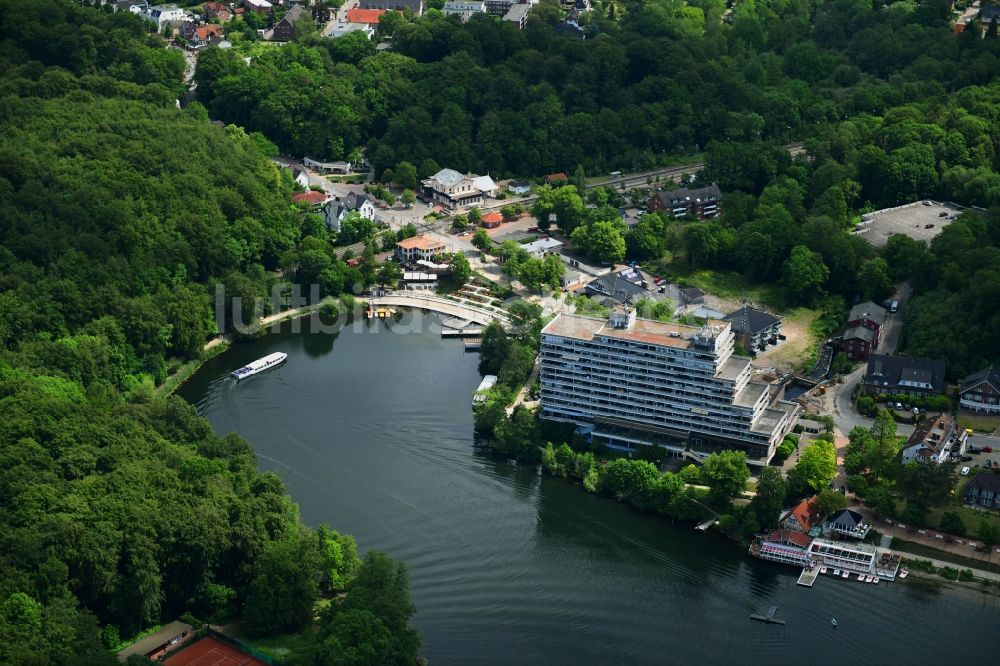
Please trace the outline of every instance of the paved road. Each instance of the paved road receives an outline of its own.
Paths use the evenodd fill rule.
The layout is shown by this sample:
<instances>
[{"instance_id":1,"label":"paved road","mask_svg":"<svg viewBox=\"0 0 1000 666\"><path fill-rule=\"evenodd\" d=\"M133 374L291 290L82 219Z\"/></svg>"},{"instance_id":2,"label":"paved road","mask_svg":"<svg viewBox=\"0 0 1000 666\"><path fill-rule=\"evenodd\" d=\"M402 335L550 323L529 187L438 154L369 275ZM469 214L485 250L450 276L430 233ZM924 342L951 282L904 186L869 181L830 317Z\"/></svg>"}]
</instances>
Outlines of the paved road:
<instances>
[{"instance_id":1,"label":"paved road","mask_svg":"<svg viewBox=\"0 0 1000 666\"><path fill-rule=\"evenodd\" d=\"M893 354L897 349L902 332L903 316L902 312L906 302L909 298L912 291L909 282L902 284L891 299L898 301L899 305L899 310L895 313L890 313L887 319L884 332L881 338L878 352L885 354Z\"/></svg>"}]
</instances>

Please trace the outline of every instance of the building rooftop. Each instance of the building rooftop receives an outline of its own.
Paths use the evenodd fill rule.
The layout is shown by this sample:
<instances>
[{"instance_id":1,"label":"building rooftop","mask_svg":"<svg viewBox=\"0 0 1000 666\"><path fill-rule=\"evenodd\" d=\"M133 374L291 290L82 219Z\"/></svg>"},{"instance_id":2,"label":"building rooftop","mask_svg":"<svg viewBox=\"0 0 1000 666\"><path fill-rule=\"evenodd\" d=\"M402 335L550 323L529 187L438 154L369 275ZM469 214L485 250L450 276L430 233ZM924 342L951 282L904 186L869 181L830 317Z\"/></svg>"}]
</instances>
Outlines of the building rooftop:
<instances>
[{"instance_id":1,"label":"building rooftop","mask_svg":"<svg viewBox=\"0 0 1000 666\"><path fill-rule=\"evenodd\" d=\"M328 198L325 193L309 190L309 191L297 193L292 196L292 201L296 203L321 204L325 202Z\"/></svg>"},{"instance_id":2,"label":"building rooftop","mask_svg":"<svg viewBox=\"0 0 1000 666\"><path fill-rule=\"evenodd\" d=\"M874 342L875 333L870 329L859 325L847 329L843 337L844 340L858 339L870 343Z\"/></svg>"},{"instance_id":3,"label":"building rooftop","mask_svg":"<svg viewBox=\"0 0 1000 666\"><path fill-rule=\"evenodd\" d=\"M355 23L378 24L381 15L385 14L387 10L383 9L366 9L354 8L347 11L347 21L350 23Z\"/></svg>"},{"instance_id":4,"label":"building rooftop","mask_svg":"<svg viewBox=\"0 0 1000 666\"><path fill-rule=\"evenodd\" d=\"M908 387L915 387L919 388L918 384L928 384L931 390L938 393L942 392L944 388L944 379L945 365L943 361L918 358L889 356L880 354L874 354L869 359L865 373L864 382L872 386L889 388Z\"/></svg>"},{"instance_id":5,"label":"building rooftop","mask_svg":"<svg viewBox=\"0 0 1000 666\"><path fill-rule=\"evenodd\" d=\"M735 333L747 333L751 335L768 328L780 322L778 318L766 312L747 306L746 306L726 315L723 319L732 323L732 328Z\"/></svg>"},{"instance_id":6,"label":"building rooftop","mask_svg":"<svg viewBox=\"0 0 1000 666\"><path fill-rule=\"evenodd\" d=\"M435 174L428 180L435 181L439 184L446 187L454 186L463 180L466 176L452 169L444 168Z\"/></svg>"},{"instance_id":7,"label":"building rooftop","mask_svg":"<svg viewBox=\"0 0 1000 666\"><path fill-rule=\"evenodd\" d=\"M560 314L543 329L542 333L588 341L599 335L663 346L686 349L692 346L694 339L702 333L703 328L636 318L634 325L627 329L611 327L606 319L589 317L572 314ZM728 324L718 320L708 321L709 326L718 327L717 332L721 332Z\"/></svg>"},{"instance_id":8,"label":"building rooftop","mask_svg":"<svg viewBox=\"0 0 1000 666\"><path fill-rule=\"evenodd\" d=\"M405 239L396 243L396 246L402 249L408 249L431 250L445 247L445 243L426 235L420 235Z\"/></svg>"},{"instance_id":9,"label":"building rooftop","mask_svg":"<svg viewBox=\"0 0 1000 666\"><path fill-rule=\"evenodd\" d=\"M485 223L493 223L502 222L503 218L502 214L498 212L489 212L482 216L482 221Z\"/></svg>"},{"instance_id":10,"label":"building rooftop","mask_svg":"<svg viewBox=\"0 0 1000 666\"><path fill-rule=\"evenodd\" d=\"M985 383L990 384L996 391L1000 392L1000 368L993 366L989 367L969 375L962 379L960 383L960 394Z\"/></svg>"},{"instance_id":11,"label":"building rooftop","mask_svg":"<svg viewBox=\"0 0 1000 666\"><path fill-rule=\"evenodd\" d=\"M886 309L870 301L857 304L852 308L848 317L848 322L870 320L882 325L886 319L887 313Z\"/></svg>"},{"instance_id":12,"label":"building rooftop","mask_svg":"<svg viewBox=\"0 0 1000 666\"><path fill-rule=\"evenodd\" d=\"M717 201L721 200L722 194L720 188L714 183L706 187L693 189L682 187L671 191L658 193L654 196L666 207L671 208L676 204L695 202L702 202Z\"/></svg>"},{"instance_id":13,"label":"building rooftop","mask_svg":"<svg viewBox=\"0 0 1000 666\"><path fill-rule=\"evenodd\" d=\"M769 385L763 382L751 381L736 396L733 401L734 405L745 407L753 407L760 398L762 394L768 392Z\"/></svg>"},{"instance_id":14,"label":"building rooftop","mask_svg":"<svg viewBox=\"0 0 1000 666\"><path fill-rule=\"evenodd\" d=\"M1000 475L990 472L980 472L973 477L968 483L965 488L966 494L971 489L975 488L981 490L990 491L996 493L1000 493Z\"/></svg>"}]
</instances>

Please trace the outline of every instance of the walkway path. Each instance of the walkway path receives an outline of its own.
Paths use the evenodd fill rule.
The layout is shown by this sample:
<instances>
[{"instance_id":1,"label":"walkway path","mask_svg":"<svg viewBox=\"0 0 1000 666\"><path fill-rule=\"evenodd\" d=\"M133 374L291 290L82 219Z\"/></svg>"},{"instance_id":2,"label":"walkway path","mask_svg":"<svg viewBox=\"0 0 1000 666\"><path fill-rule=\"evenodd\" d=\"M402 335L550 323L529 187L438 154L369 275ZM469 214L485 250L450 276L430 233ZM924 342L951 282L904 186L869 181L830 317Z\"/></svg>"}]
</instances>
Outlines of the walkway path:
<instances>
[{"instance_id":1,"label":"walkway path","mask_svg":"<svg viewBox=\"0 0 1000 666\"><path fill-rule=\"evenodd\" d=\"M412 293L408 294L393 293L388 295L372 298L370 302L373 307L388 306L409 307L427 310L461 318L484 326L497 319L503 324L510 324L509 319L506 314L494 310L465 303L461 303L437 296Z\"/></svg>"}]
</instances>

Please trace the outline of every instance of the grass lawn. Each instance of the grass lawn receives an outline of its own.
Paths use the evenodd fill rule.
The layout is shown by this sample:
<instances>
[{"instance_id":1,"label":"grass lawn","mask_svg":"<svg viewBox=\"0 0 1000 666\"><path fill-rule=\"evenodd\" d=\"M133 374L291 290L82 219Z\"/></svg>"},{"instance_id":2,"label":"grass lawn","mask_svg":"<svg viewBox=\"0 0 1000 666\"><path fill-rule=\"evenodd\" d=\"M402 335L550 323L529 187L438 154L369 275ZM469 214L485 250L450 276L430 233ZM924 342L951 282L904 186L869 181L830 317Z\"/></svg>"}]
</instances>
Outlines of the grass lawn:
<instances>
[{"instance_id":1,"label":"grass lawn","mask_svg":"<svg viewBox=\"0 0 1000 666\"><path fill-rule=\"evenodd\" d=\"M892 539L892 548L906 553L925 558L938 560L951 563L961 567L986 570L996 570L996 563L989 564L985 558L987 554L982 552L982 557L975 558L962 556L949 552L933 548L917 543L904 540L897 537Z\"/></svg>"},{"instance_id":2,"label":"grass lawn","mask_svg":"<svg viewBox=\"0 0 1000 666\"><path fill-rule=\"evenodd\" d=\"M960 515L967 534L973 541L983 520L990 524L996 529L1000 529L1000 515L992 512L976 510L963 505L953 505L932 509L928 514L928 524L940 525L941 515L946 512L952 512ZM956 494L960 494L960 490L956 490Z\"/></svg>"},{"instance_id":3,"label":"grass lawn","mask_svg":"<svg viewBox=\"0 0 1000 666\"><path fill-rule=\"evenodd\" d=\"M301 633L283 634L271 637L251 639L243 635L235 636L241 640L259 651L283 662L288 662L298 657L304 657L311 637L312 629L308 629Z\"/></svg>"},{"instance_id":4,"label":"grass lawn","mask_svg":"<svg viewBox=\"0 0 1000 666\"><path fill-rule=\"evenodd\" d=\"M755 303L768 306L780 312L784 311L787 306L781 289L775 284L758 284L747 281L744 276L734 271L725 271L705 269L692 269L686 262L675 258L671 262L660 260L646 263L645 267L657 274L673 280L681 280L699 288L706 292L722 298L737 300L747 298Z\"/></svg>"},{"instance_id":5,"label":"grass lawn","mask_svg":"<svg viewBox=\"0 0 1000 666\"><path fill-rule=\"evenodd\" d=\"M996 416L975 414L959 411L956 417L959 426L963 428L970 428L978 432L991 433L1000 426L1000 416Z\"/></svg>"}]
</instances>

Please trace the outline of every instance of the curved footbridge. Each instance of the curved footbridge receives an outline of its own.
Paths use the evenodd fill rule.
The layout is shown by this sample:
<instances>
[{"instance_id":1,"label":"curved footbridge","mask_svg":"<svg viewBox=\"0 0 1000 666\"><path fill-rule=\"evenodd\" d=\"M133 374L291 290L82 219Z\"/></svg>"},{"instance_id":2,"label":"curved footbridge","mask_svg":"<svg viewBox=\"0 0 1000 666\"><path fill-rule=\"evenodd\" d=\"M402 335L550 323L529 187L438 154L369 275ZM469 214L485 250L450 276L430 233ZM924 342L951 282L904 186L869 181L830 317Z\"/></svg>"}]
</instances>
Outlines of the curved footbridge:
<instances>
[{"instance_id":1,"label":"curved footbridge","mask_svg":"<svg viewBox=\"0 0 1000 666\"><path fill-rule=\"evenodd\" d=\"M509 318L505 312L498 308L481 306L465 301L460 302L437 296L421 294L409 294L394 293L386 295L370 298L370 307L406 307L422 309L462 319L466 321L484 326L495 320L507 327L510 323Z\"/></svg>"}]
</instances>

